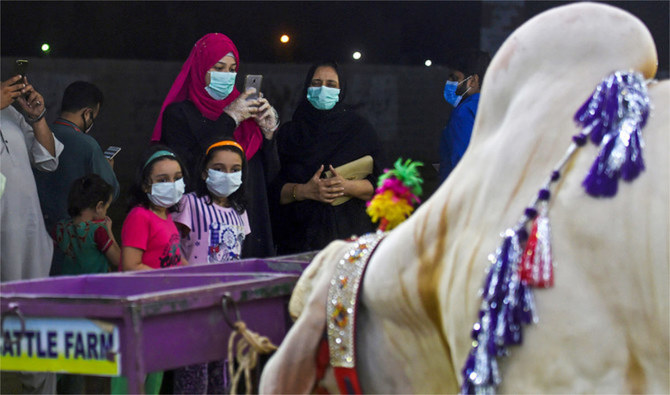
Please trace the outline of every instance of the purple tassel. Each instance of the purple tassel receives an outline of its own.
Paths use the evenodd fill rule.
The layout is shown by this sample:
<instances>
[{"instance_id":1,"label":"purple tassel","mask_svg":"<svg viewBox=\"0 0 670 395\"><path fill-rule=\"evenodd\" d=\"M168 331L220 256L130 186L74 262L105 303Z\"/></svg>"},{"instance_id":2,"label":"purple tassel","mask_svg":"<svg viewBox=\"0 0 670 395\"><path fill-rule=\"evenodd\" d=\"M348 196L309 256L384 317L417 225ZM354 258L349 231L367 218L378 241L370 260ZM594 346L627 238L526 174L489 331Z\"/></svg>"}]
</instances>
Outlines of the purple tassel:
<instances>
[{"instance_id":1,"label":"purple tassel","mask_svg":"<svg viewBox=\"0 0 670 395\"><path fill-rule=\"evenodd\" d=\"M586 177L582 183L589 195L596 197L611 197L616 195L618 187L618 179L620 176L620 172L617 168L609 166L610 159L616 140L607 135L601 145L601 149L596 160L592 165L590 170Z\"/></svg>"},{"instance_id":2,"label":"purple tassel","mask_svg":"<svg viewBox=\"0 0 670 395\"><path fill-rule=\"evenodd\" d=\"M622 165L621 171L621 175L624 180L629 182L635 179L645 167L642 155L641 126L637 125L630 125L632 132L626 134L619 138L618 142L620 141L626 148L626 157ZM626 145L626 137L629 139ZM625 129L628 125L624 125Z\"/></svg>"},{"instance_id":3,"label":"purple tassel","mask_svg":"<svg viewBox=\"0 0 670 395\"><path fill-rule=\"evenodd\" d=\"M523 325L538 322L532 288L553 286L549 222L547 212L551 192L547 186L539 191L538 200L542 203L540 216L534 205L525 209L522 223L506 232L502 242L491 262L482 291L482 301L477 321L474 325L471 334L473 346L462 370L463 380L461 394L493 394L502 380L496 358L509 355L508 346L521 344L523 340ZM585 145L587 138L600 146L600 152L583 183L587 193L593 196L614 196L617 191L619 177L629 182L636 178L644 168L641 133L649 114L649 101L644 80L640 74L616 72L603 80L591 96L575 114L574 119L582 128L582 132L572 138L577 146ZM525 274L520 269L524 257L531 249L536 258ZM530 240L525 229L527 222L534 218L537 222ZM560 169L552 171L551 182L557 181L560 176ZM527 241L526 251L521 250L520 244ZM527 281L530 275L534 281Z\"/></svg>"},{"instance_id":4,"label":"purple tassel","mask_svg":"<svg viewBox=\"0 0 670 395\"><path fill-rule=\"evenodd\" d=\"M522 251L519 244L520 231L507 230L502 244L497 250L495 259L492 263L483 288L482 302L478 321L472 328L473 347L462 370L464 380L461 393L493 393L501 381L497 358L508 354L507 346L520 344L522 340L522 325L532 322L535 316L532 293L528 287L521 283L518 271Z\"/></svg>"},{"instance_id":5,"label":"purple tassel","mask_svg":"<svg viewBox=\"0 0 670 395\"><path fill-rule=\"evenodd\" d=\"M642 155L642 140L641 133L649 114L649 101L643 77L638 73L629 73L615 72L600 83L592 95L575 114L574 119L585 130L584 134L589 134L592 142L600 145L599 155L582 183L588 194L597 197L611 197L617 193L619 177L627 181L633 181L644 169L644 161Z\"/></svg>"}]
</instances>

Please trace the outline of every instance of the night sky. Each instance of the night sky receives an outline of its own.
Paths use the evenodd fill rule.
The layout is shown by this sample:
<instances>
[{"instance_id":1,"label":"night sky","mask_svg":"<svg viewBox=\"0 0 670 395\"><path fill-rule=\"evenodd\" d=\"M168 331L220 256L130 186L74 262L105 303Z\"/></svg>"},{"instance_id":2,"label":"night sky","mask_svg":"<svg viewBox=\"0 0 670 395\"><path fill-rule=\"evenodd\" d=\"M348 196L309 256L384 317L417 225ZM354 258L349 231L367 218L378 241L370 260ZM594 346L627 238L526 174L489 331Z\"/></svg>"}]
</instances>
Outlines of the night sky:
<instances>
[{"instance_id":1,"label":"night sky","mask_svg":"<svg viewBox=\"0 0 670 395\"><path fill-rule=\"evenodd\" d=\"M41 57L40 44L48 42L52 49L48 56L56 58L109 58L184 61L197 38L209 32L221 32L231 37L239 49L242 62L263 63L290 62L307 63L324 58L333 58L339 61L350 61L353 50L360 50L363 54L361 61L370 64L421 65L427 58L438 64L446 62L450 54L466 47L479 47L482 4L478 1L417 2L413 1L378 2L340 1L280 2L246 1L242 2L198 1L165 2L160 1L110 2L61 1L43 2L2 0L1 9L1 56ZM668 1L654 1L638 2L626 1L613 3L634 13L646 23L657 41L662 69L668 67ZM561 3L555 2L527 2L525 19ZM280 45L279 38L282 33L290 34L291 40L288 45Z\"/></svg>"},{"instance_id":2,"label":"night sky","mask_svg":"<svg viewBox=\"0 0 670 395\"><path fill-rule=\"evenodd\" d=\"M2 54L16 56L40 56L39 45L45 41L52 45L51 57L111 58L165 60L184 60L196 40L208 32L221 32L231 37L238 47L242 61L258 63L289 62L307 62L324 57L349 58L354 50L361 50L367 63L402 64L420 64L428 57L443 60L445 43L455 46L478 46L481 5L477 2L191 2L158 2L148 1L126 2L10 2L2 0ZM292 39L286 47L278 42L281 33L288 33ZM23 16L35 21L27 30Z\"/></svg>"}]
</instances>

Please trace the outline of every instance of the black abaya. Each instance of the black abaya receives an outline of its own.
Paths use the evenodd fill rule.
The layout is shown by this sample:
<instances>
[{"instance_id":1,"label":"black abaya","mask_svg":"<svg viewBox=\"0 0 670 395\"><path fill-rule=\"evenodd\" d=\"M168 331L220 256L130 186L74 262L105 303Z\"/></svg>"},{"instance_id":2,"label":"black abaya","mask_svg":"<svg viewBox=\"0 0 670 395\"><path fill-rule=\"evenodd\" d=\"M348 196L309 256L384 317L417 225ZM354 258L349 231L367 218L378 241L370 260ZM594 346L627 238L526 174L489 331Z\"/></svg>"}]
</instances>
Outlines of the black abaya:
<instances>
[{"instance_id":1,"label":"black abaya","mask_svg":"<svg viewBox=\"0 0 670 395\"><path fill-rule=\"evenodd\" d=\"M196 174L198 163L211 143L225 139L234 139L233 134L236 127L235 121L224 112L217 120L213 121L204 117L192 102L186 100L181 102L174 103L166 107L163 118L161 142L171 148L182 158L190 175L190 181L186 191L194 190L194 182L200 175ZM248 174L246 182L247 200L248 204L246 208L250 222L251 232L244 241L242 258L275 256L275 251L272 236L268 204L267 183L275 177L279 168L276 141L264 139L261 148L248 162Z\"/></svg>"},{"instance_id":2,"label":"black abaya","mask_svg":"<svg viewBox=\"0 0 670 395\"><path fill-rule=\"evenodd\" d=\"M343 204L336 206L312 200L297 201L283 205L279 204L281 189L285 183L306 183L323 164L326 171L329 165L337 167L370 154L374 161L374 172L367 178L375 187L377 178L381 172L380 161L380 149L376 135L370 123L355 113L338 104L332 110L324 111L315 109L304 99L294 114L293 120L280 128L277 137L281 169L270 195L273 211L273 229L279 255L321 249L334 239L345 239L355 235L360 235L374 230L374 226L365 211L365 202L354 197Z\"/></svg>"}]
</instances>

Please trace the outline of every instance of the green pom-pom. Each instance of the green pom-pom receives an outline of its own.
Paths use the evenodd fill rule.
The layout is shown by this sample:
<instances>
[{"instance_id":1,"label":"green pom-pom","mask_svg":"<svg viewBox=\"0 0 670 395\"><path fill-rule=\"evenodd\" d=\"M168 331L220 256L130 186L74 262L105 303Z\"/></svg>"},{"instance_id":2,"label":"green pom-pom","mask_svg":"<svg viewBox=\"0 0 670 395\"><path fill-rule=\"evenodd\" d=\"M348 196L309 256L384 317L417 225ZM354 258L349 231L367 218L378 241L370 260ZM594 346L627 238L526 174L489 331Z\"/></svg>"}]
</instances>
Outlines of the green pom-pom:
<instances>
[{"instance_id":1,"label":"green pom-pom","mask_svg":"<svg viewBox=\"0 0 670 395\"><path fill-rule=\"evenodd\" d=\"M423 163L418 161L413 161L409 158L403 163L402 158L398 158L394 164L393 169L387 170L384 174L379 177L378 183L378 187L381 187L384 181L389 178L393 177L401 181L404 185L408 187L414 195L419 196L422 194L422 189L421 185L423 182L417 167L423 166Z\"/></svg>"}]
</instances>

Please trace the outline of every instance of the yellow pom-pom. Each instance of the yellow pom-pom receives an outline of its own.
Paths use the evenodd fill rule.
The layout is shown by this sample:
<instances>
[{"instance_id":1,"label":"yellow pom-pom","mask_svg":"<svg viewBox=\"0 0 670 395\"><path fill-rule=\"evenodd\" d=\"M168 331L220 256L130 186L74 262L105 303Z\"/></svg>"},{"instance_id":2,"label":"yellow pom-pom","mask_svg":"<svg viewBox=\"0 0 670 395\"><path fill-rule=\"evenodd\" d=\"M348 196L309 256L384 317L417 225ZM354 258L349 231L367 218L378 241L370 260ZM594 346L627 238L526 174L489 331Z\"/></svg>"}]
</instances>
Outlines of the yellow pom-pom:
<instances>
[{"instance_id":1,"label":"yellow pom-pom","mask_svg":"<svg viewBox=\"0 0 670 395\"><path fill-rule=\"evenodd\" d=\"M375 195L366 210L373 222L377 222L381 219L385 219L388 223L385 230L391 230L404 221L412 212L414 208L403 199L396 198L391 190L387 190L384 193Z\"/></svg>"}]
</instances>

